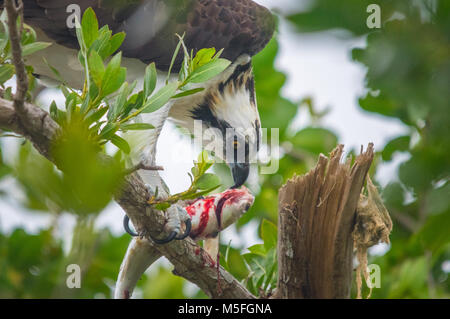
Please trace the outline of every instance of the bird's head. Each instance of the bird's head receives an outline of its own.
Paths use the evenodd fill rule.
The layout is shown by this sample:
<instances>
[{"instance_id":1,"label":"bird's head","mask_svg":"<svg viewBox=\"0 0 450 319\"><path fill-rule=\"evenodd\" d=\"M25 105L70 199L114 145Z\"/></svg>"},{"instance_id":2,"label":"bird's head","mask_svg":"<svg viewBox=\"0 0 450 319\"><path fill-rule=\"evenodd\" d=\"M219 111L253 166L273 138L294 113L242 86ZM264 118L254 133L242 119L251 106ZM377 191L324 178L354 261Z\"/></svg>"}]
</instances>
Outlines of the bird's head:
<instances>
[{"instance_id":1,"label":"bird's head","mask_svg":"<svg viewBox=\"0 0 450 319\"><path fill-rule=\"evenodd\" d=\"M214 152L216 156L225 161L231 170L234 182L233 188L239 187L245 183L249 174L250 164L255 158L260 145L261 137L261 128L255 95L255 88L251 62L251 58L247 55L240 55L227 69L204 85L206 89L196 94L182 99L172 106L170 115L178 124L189 129L195 136L197 129L201 127L203 148Z\"/></svg>"}]
</instances>

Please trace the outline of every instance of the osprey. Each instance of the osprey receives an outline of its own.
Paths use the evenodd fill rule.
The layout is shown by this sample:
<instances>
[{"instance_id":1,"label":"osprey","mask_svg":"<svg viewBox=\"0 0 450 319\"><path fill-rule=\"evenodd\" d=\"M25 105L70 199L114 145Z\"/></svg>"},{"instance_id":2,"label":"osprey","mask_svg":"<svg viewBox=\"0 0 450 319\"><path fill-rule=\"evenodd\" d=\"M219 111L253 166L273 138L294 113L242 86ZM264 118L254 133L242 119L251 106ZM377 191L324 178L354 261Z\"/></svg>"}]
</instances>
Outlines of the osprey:
<instances>
[{"instance_id":1,"label":"osprey","mask_svg":"<svg viewBox=\"0 0 450 319\"><path fill-rule=\"evenodd\" d=\"M225 150L226 146L232 144L235 151L240 148L245 155L245 161L238 161L235 156L226 162L230 166L234 181L234 187L240 187L246 180L249 173L249 161L254 155L248 153L252 150L258 150L260 145L261 126L255 98L254 79L252 74L251 57L265 47L273 34L275 26L274 18L269 10L250 0L24 0L24 21L35 29L39 40L53 42L52 46L27 58L27 63L33 66L35 74L41 79L51 79L54 75L45 60L59 71L67 84L75 88L81 88L83 84L83 69L79 64L77 56L78 44L75 28L67 23L69 16L76 7L81 13L91 6L95 12L100 26L107 25L114 33L122 31L126 33L125 41L119 49L124 57L123 64L127 69L127 78L129 82L143 77L145 65L154 61L160 73L168 70L177 44L179 40L174 34L185 34L184 41L187 49L196 52L203 48L223 49L222 57L229 60L233 63L219 75L201 86L206 89L191 96L177 99L169 107L157 114L152 113L140 120L154 123L158 129L163 124L155 121L155 117L164 117L164 112L176 123L193 133L195 120L201 120L203 129L213 128L216 136L210 137ZM150 162L146 157L154 156L155 149L146 147L154 137L141 133L134 148L141 158ZM176 73L180 70L183 58L181 51L175 61L172 71ZM235 134L232 140L227 139L226 129L235 129Z\"/></svg>"}]
</instances>

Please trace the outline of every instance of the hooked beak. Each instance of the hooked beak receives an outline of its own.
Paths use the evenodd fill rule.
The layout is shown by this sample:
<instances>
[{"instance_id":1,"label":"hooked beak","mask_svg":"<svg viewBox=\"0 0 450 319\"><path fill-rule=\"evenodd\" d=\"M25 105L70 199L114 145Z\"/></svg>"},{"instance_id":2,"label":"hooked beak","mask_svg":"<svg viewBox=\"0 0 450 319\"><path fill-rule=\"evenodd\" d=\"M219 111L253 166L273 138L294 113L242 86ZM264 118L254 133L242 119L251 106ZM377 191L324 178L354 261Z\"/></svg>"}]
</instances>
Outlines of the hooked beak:
<instances>
[{"instance_id":1,"label":"hooked beak","mask_svg":"<svg viewBox=\"0 0 450 319\"><path fill-rule=\"evenodd\" d=\"M233 188L238 188L244 184L247 179L249 175L249 164L247 163L230 163L229 165L231 170L234 182L234 185L230 188L235 189Z\"/></svg>"}]
</instances>

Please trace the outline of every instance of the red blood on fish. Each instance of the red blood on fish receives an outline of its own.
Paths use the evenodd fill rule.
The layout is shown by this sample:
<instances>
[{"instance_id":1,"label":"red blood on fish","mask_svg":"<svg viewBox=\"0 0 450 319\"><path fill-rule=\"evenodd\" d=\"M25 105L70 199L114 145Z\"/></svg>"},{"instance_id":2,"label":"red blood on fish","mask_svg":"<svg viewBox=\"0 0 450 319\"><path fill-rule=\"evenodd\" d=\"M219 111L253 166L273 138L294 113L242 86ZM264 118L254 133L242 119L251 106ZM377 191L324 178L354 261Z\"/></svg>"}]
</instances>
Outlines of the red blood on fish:
<instances>
[{"instance_id":1,"label":"red blood on fish","mask_svg":"<svg viewBox=\"0 0 450 319\"><path fill-rule=\"evenodd\" d=\"M211 195L205 198L199 199L195 201L190 205L185 208L192 221L192 225L190 237L194 239L202 239L214 237L247 210L252 203L254 198L244 186L242 189L230 189L218 194Z\"/></svg>"},{"instance_id":2,"label":"red blood on fish","mask_svg":"<svg viewBox=\"0 0 450 319\"><path fill-rule=\"evenodd\" d=\"M218 222L219 230L221 227L221 220L223 207L226 201L231 198L233 197L233 193L229 192L229 193L224 194L222 198L218 201L217 206L215 210L216 217Z\"/></svg>"},{"instance_id":3,"label":"red blood on fish","mask_svg":"<svg viewBox=\"0 0 450 319\"><path fill-rule=\"evenodd\" d=\"M194 204L191 205L186 207L186 210L188 214L192 217L194 216L196 212L195 213L195 209Z\"/></svg>"},{"instance_id":4,"label":"red blood on fish","mask_svg":"<svg viewBox=\"0 0 450 319\"><path fill-rule=\"evenodd\" d=\"M201 234L205 229L207 226L209 218L209 211L214 205L214 197L210 197L212 198L207 198L203 199L203 203L204 203L202 212L200 216L200 221L198 227L196 231L191 233L191 237L194 238ZM190 210L187 210L189 215L193 216L193 214L188 211ZM193 207L194 205L190 206Z\"/></svg>"}]
</instances>

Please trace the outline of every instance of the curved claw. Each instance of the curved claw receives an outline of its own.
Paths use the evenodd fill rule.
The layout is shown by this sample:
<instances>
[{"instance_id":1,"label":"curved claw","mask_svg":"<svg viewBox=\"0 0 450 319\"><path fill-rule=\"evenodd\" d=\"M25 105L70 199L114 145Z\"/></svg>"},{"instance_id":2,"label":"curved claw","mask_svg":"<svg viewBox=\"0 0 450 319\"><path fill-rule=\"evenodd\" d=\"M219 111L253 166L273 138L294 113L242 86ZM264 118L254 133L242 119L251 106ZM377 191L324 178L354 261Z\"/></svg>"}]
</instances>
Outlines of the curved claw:
<instances>
[{"instance_id":1,"label":"curved claw","mask_svg":"<svg viewBox=\"0 0 450 319\"><path fill-rule=\"evenodd\" d=\"M126 232L132 236L135 237L139 236L138 234L131 230L131 228L129 226L129 219L128 215L125 215L123 221L123 226Z\"/></svg>"},{"instance_id":2,"label":"curved claw","mask_svg":"<svg viewBox=\"0 0 450 319\"><path fill-rule=\"evenodd\" d=\"M154 243L159 244L165 244L170 242L175 239L176 235L177 237L177 232L173 231L168 235L168 237L162 240L154 238L149 234L150 237Z\"/></svg>"},{"instance_id":3,"label":"curved claw","mask_svg":"<svg viewBox=\"0 0 450 319\"><path fill-rule=\"evenodd\" d=\"M175 238L177 240L182 240L189 236L191 229L192 225L191 223L191 219L186 219L188 220L185 220L186 229L183 235L180 236Z\"/></svg>"},{"instance_id":4,"label":"curved claw","mask_svg":"<svg viewBox=\"0 0 450 319\"><path fill-rule=\"evenodd\" d=\"M165 244L170 242L176 238L177 234L177 232L173 231L164 239L159 239L153 238L149 233L149 236L155 244ZM135 237L140 236L132 230L129 226L129 218L126 214L124 217L123 224L125 231L132 236ZM189 235L191 228L191 223L190 219L185 222L186 224L186 232L179 238L180 240L185 238Z\"/></svg>"}]
</instances>

